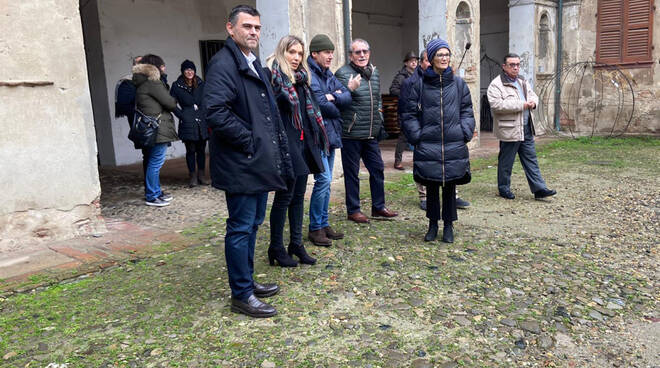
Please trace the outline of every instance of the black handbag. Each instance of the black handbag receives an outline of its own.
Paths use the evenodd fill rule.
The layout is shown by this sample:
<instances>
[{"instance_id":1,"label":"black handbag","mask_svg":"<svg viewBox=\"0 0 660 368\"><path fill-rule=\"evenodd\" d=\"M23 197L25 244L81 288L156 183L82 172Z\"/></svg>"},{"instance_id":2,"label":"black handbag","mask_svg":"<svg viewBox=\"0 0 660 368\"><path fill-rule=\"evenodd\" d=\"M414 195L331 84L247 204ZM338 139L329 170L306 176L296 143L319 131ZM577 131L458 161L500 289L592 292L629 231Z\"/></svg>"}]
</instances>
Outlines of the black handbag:
<instances>
[{"instance_id":1,"label":"black handbag","mask_svg":"<svg viewBox=\"0 0 660 368\"><path fill-rule=\"evenodd\" d=\"M135 111L134 120L129 132L128 137L134 144L135 149L150 148L155 145L159 125L160 113L156 118L145 114L136 108Z\"/></svg>"},{"instance_id":2,"label":"black handbag","mask_svg":"<svg viewBox=\"0 0 660 368\"><path fill-rule=\"evenodd\" d=\"M454 184L459 185L463 185L467 184L471 182L471 173L469 167L468 168L468 169L463 177L456 180L455 180Z\"/></svg>"}]
</instances>

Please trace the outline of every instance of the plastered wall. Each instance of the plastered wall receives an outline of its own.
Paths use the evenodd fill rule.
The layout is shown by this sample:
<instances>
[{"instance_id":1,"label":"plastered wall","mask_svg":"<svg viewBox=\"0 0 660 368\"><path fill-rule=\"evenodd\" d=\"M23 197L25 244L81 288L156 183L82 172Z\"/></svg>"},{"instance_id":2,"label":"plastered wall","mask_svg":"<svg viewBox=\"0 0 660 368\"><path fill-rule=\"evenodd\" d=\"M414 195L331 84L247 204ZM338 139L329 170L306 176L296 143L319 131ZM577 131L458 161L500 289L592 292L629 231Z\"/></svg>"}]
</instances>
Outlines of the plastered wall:
<instances>
[{"instance_id":1,"label":"plastered wall","mask_svg":"<svg viewBox=\"0 0 660 368\"><path fill-rule=\"evenodd\" d=\"M118 0L108 1L90 0L98 3L98 18L101 47L101 51L90 55L90 64L103 67L105 83L97 80L91 88L106 88L103 92L96 93L95 97L105 95L106 98L94 98L94 111L103 111L102 116L97 116L97 131L103 134L99 139L99 146L107 146L111 141L111 149L107 148L101 162L110 165L121 165L142 162L141 151L134 149L132 144L127 138L129 127L125 118L114 118L114 97L116 82L123 76L130 73L132 59L136 56L151 53L161 56L166 63L168 78L170 85L180 74L180 64L187 58L196 64L198 72L201 76L201 69L199 41L212 39L223 40L227 38L225 27L229 11L236 5L244 3L255 7L255 1L217 0ZM180 142L175 142L167 151L167 159L185 155L185 146ZM87 48L97 47L88 43Z\"/></svg>"},{"instance_id":2,"label":"plastered wall","mask_svg":"<svg viewBox=\"0 0 660 368\"><path fill-rule=\"evenodd\" d=\"M98 200L100 193L94 126L80 19L77 0L30 0L18 1L0 0L0 102L0 168L0 252L22 247L33 241L55 239L92 231L98 231Z\"/></svg>"}]
</instances>

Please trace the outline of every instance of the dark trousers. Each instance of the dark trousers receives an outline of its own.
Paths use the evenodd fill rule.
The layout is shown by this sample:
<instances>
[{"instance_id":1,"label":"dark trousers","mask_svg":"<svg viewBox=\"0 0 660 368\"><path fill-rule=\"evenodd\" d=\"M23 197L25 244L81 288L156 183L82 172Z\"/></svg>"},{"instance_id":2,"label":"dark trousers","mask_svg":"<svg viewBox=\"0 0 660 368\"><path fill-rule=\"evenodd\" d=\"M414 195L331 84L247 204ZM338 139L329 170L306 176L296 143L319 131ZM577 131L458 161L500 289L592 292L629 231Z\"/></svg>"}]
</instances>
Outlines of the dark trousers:
<instances>
[{"instance_id":1,"label":"dark trousers","mask_svg":"<svg viewBox=\"0 0 660 368\"><path fill-rule=\"evenodd\" d=\"M498 188L500 193L505 193L510 190L510 185L512 169L516 154L518 154L530 188L533 193L546 188L546 184L541 175L537 160L534 138L528 123L524 128L524 141L520 142L506 142L500 141L500 149L498 157Z\"/></svg>"},{"instance_id":2,"label":"dark trousers","mask_svg":"<svg viewBox=\"0 0 660 368\"><path fill-rule=\"evenodd\" d=\"M440 192L441 183L430 183L426 186L427 192L427 206L426 217L432 220L439 220L441 217L444 222L452 222L457 220L456 193L456 184L445 184L442 188L442 213L441 211L439 191Z\"/></svg>"},{"instance_id":3,"label":"dark trousers","mask_svg":"<svg viewBox=\"0 0 660 368\"><path fill-rule=\"evenodd\" d=\"M381 210L385 208L384 190L384 164L382 160L381 153L376 139L360 140L346 139L342 139L343 148L341 152L346 194L346 203L347 211L349 215L360 211L360 201L359 197L360 187L359 180L360 158L369 172L369 179L372 203L372 209L377 210Z\"/></svg>"},{"instance_id":4,"label":"dark trousers","mask_svg":"<svg viewBox=\"0 0 660 368\"><path fill-rule=\"evenodd\" d=\"M283 236L284 228L288 212L289 225L290 229L290 244L298 245L302 244L302 229L304 209L304 199L307 183L308 175L302 175L297 177L294 183L290 184L287 190L276 192L274 198L270 214L270 247L283 247Z\"/></svg>"},{"instance_id":5,"label":"dark trousers","mask_svg":"<svg viewBox=\"0 0 660 368\"><path fill-rule=\"evenodd\" d=\"M229 216L227 223L225 241L225 253L230 287L233 297L243 301L247 300L253 292L254 253L257 233L259 225L263 223L267 202L268 192L256 194L235 194L225 193Z\"/></svg>"},{"instance_id":6,"label":"dark trousers","mask_svg":"<svg viewBox=\"0 0 660 368\"><path fill-rule=\"evenodd\" d=\"M395 164L397 163L401 163L402 161L402 157L403 153L408 146L408 143L406 138L403 132L400 132L397 142L395 150Z\"/></svg>"},{"instance_id":7,"label":"dark trousers","mask_svg":"<svg viewBox=\"0 0 660 368\"><path fill-rule=\"evenodd\" d=\"M206 140L201 140L197 141L184 141L185 146L186 150L186 161L188 169L190 173L194 173L196 170L196 166L197 164L197 169L203 172L205 171L206 147Z\"/></svg>"}]
</instances>

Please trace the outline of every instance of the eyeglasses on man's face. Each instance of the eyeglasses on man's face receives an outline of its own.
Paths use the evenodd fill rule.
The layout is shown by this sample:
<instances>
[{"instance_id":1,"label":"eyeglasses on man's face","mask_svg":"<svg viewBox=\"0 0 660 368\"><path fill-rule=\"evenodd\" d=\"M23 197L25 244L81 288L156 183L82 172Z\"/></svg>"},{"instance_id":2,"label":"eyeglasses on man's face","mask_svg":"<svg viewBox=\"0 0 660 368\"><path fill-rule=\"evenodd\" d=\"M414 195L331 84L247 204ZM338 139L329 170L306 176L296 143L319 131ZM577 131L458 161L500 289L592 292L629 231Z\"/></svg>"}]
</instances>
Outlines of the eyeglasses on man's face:
<instances>
[{"instance_id":1,"label":"eyeglasses on man's face","mask_svg":"<svg viewBox=\"0 0 660 368\"><path fill-rule=\"evenodd\" d=\"M370 50L368 49L363 49L361 50L356 50L352 51L354 54L359 55L365 55L370 53Z\"/></svg>"},{"instance_id":2,"label":"eyeglasses on man's face","mask_svg":"<svg viewBox=\"0 0 660 368\"><path fill-rule=\"evenodd\" d=\"M507 66L511 68L520 68L521 63L508 63Z\"/></svg>"}]
</instances>

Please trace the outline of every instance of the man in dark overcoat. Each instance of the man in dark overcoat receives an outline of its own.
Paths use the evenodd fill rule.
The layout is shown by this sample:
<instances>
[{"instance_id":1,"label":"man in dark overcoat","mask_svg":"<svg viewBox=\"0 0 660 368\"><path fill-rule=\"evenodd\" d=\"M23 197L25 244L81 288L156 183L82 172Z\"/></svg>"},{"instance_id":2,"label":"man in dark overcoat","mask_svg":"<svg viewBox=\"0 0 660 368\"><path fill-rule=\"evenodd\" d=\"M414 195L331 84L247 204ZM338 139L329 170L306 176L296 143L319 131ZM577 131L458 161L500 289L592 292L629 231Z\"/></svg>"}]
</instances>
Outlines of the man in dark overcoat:
<instances>
[{"instance_id":1,"label":"man in dark overcoat","mask_svg":"<svg viewBox=\"0 0 660 368\"><path fill-rule=\"evenodd\" d=\"M212 184L215 188L225 191L229 215L225 234L225 251L231 295L231 311L254 317L270 317L276 314L276 309L258 299L274 295L280 290L276 284L259 284L253 280L255 246L258 227L264 221L268 192L287 189L287 180L293 180L293 174L283 125L279 116L271 86L254 51L258 45L261 27L259 11L249 6L240 5L231 10L226 28L229 36L223 48L211 59L205 89L205 100L208 126L213 130L210 142L210 163Z\"/></svg>"}]
</instances>

